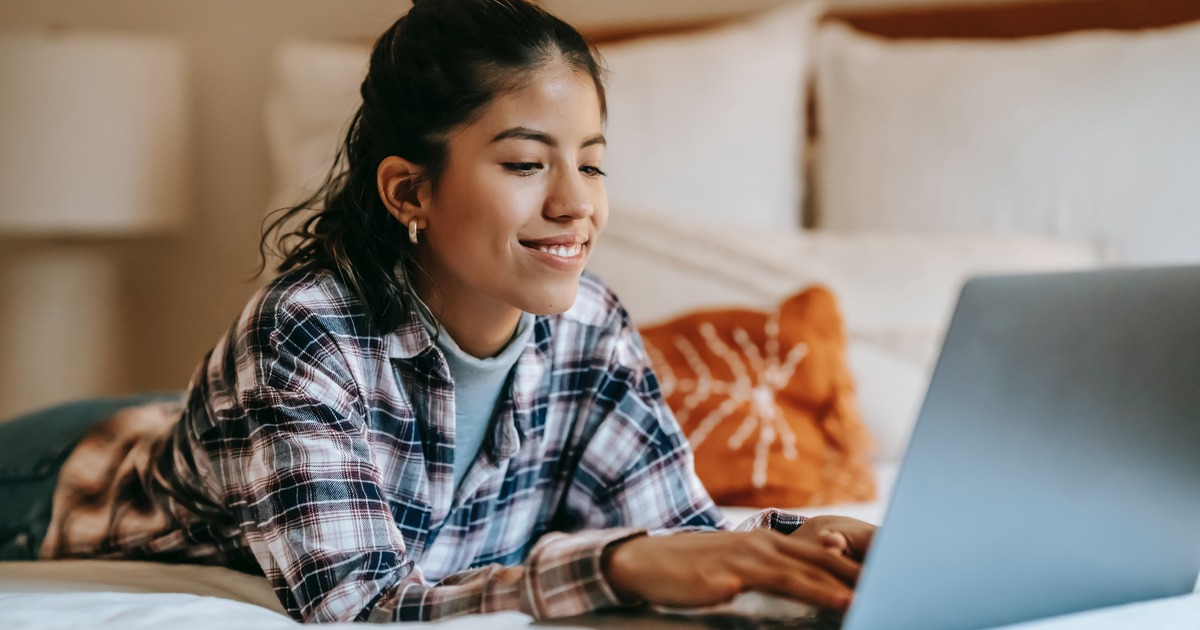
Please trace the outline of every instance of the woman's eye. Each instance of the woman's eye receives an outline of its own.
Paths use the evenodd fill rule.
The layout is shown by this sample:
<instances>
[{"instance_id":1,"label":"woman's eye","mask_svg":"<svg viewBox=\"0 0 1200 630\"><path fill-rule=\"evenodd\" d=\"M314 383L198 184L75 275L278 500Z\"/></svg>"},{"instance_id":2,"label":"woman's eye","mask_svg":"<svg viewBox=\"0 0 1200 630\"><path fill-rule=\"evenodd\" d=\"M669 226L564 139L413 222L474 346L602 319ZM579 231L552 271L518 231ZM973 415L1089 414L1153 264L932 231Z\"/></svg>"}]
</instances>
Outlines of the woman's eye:
<instances>
[{"instance_id":1,"label":"woman's eye","mask_svg":"<svg viewBox=\"0 0 1200 630\"><path fill-rule=\"evenodd\" d=\"M510 171L523 175L531 175L542 168L542 164L535 162L518 162L516 163L503 163L504 168Z\"/></svg>"},{"instance_id":2,"label":"woman's eye","mask_svg":"<svg viewBox=\"0 0 1200 630\"><path fill-rule=\"evenodd\" d=\"M594 166L580 166L580 171L590 176L595 177L604 177L608 174L599 168Z\"/></svg>"}]
</instances>

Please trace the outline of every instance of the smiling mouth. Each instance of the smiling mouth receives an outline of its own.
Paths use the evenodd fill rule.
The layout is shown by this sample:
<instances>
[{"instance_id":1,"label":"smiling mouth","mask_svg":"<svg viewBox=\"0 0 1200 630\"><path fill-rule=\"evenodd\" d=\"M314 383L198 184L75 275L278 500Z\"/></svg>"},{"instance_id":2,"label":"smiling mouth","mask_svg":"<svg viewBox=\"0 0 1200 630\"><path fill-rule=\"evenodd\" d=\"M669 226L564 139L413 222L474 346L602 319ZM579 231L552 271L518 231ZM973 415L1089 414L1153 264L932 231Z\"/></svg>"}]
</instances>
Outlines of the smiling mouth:
<instances>
[{"instance_id":1,"label":"smiling mouth","mask_svg":"<svg viewBox=\"0 0 1200 630\"><path fill-rule=\"evenodd\" d=\"M566 259L574 258L580 255L584 247L588 243L577 243L569 245L545 245L534 243L522 242L521 244L525 247Z\"/></svg>"}]
</instances>

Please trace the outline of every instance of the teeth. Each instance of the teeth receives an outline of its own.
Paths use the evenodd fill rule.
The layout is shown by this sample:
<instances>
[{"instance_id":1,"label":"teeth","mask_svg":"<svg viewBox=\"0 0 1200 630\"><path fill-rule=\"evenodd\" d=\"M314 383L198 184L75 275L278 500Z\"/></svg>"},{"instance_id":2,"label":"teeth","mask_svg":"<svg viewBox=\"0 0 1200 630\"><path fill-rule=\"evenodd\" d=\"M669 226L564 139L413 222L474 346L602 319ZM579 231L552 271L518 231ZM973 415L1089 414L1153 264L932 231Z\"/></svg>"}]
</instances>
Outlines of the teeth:
<instances>
[{"instance_id":1,"label":"teeth","mask_svg":"<svg viewBox=\"0 0 1200 630\"><path fill-rule=\"evenodd\" d=\"M572 258L578 255L581 250L581 244L576 244L569 246L547 246L539 247L539 250L557 256L565 258Z\"/></svg>"}]
</instances>

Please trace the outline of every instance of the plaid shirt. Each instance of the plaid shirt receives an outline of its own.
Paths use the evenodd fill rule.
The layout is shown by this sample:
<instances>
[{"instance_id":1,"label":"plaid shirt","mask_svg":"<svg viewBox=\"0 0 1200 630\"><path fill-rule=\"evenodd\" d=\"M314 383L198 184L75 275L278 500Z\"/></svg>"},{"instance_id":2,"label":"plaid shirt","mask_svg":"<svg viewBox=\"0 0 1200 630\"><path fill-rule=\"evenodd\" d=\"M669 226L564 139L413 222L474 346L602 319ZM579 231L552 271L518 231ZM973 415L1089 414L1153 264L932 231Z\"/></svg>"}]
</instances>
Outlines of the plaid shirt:
<instances>
[{"instance_id":1,"label":"plaid shirt","mask_svg":"<svg viewBox=\"0 0 1200 630\"><path fill-rule=\"evenodd\" d=\"M97 540L63 533L58 555L161 557L236 565L260 565L290 615L305 621L430 620L459 614L519 610L538 618L571 616L621 604L605 580L599 563L604 546L637 534L728 527L693 471L692 454L660 392L637 333L613 294L586 273L573 308L562 315L536 318L533 337L518 361L491 432L457 492L454 486L454 389L444 357L415 317L390 335L378 332L362 303L330 272L287 273L259 292L194 376L181 420L162 430L144 451L145 465L125 463L141 482L140 516L115 500L105 534ZM772 527L790 533L803 519L771 510L756 515L742 527ZM56 522L70 521L68 508L60 508L56 491Z\"/></svg>"}]
</instances>

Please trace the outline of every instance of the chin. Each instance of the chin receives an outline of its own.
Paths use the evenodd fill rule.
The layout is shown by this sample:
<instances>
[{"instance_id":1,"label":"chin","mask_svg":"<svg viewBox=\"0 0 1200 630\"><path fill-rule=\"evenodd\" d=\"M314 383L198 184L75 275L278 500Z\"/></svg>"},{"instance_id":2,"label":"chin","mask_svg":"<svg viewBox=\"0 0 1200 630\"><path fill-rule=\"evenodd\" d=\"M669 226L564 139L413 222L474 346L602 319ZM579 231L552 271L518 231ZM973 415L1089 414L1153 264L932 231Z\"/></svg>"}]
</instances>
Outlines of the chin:
<instances>
[{"instance_id":1,"label":"chin","mask_svg":"<svg viewBox=\"0 0 1200 630\"><path fill-rule=\"evenodd\" d=\"M557 287L548 287L544 290L536 292L536 294L525 294L520 309L535 315L558 315L568 310L574 304L578 291L578 279L569 286Z\"/></svg>"}]
</instances>

